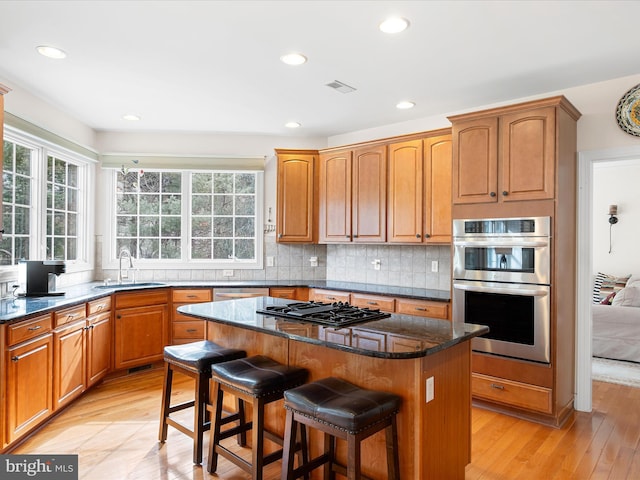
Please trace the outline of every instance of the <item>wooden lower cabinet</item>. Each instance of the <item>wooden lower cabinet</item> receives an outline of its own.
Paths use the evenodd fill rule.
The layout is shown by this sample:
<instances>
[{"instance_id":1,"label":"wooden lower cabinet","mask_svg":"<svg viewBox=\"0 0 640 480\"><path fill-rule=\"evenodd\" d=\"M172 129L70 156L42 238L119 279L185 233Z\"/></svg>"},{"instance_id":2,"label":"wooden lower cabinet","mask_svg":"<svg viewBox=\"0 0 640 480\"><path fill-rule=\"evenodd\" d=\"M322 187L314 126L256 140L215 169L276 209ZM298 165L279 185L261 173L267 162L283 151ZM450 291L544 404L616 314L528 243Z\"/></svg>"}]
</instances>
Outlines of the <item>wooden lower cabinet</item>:
<instances>
[{"instance_id":1,"label":"wooden lower cabinet","mask_svg":"<svg viewBox=\"0 0 640 480\"><path fill-rule=\"evenodd\" d=\"M114 369L125 369L140 366L162 360L164 347L169 343L169 289L155 289L139 293L132 292L124 293L116 293L115 299Z\"/></svg>"},{"instance_id":2,"label":"wooden lower cabinet","mask_svg":"<svg viewBox=\"0 0 640 480\"><path fill-rule=\"evenodd\" d=\"M378 309L382 311L391 313L395 311L395 304L396 300L392 297L390 297L357 293L352 293L350 297L350 303L355 306L362 308Z\"/></svg>"},{"instance_id":3,"label":"wooden lower cabinet","mask_svg":"<svg viewBox=\"0 0 640 480\"><path fill-rule=\"evenodd\" d=\"M398 298L396 301L395 313L442 319L450 319L450 303L416 299Z\"/></svg>"},{"instance_id":4,"label":"wooden lower cabinet","mask_svg":"<svg viewBox=\"0 0 640 480\"><path fill-rule=\"evenodd\" d=\"M89 388L104 378L109 372L111 367L113 336L113 330L112 313L109 311L87 317L87 345L86 368L86 387Z\"/></svg>"},{"instance_id":5,"label":"wooden lower cabinet","mask_svg":"<svg viewBox=\"0 0 640 480\"><path fill-rule=\"evenodd\" d=\"M53 336L50 332L33 339L10 347L5 350L4 362L6 370L5 407L5 429L6 433L5 444L10 444L28 432L52 414L53 410L52 378L53 364Z\"/></svg>"},{"instance_id":6,"label":"wooden lower cabinet","mask_svg":"<svg viewBox=\"0 0 640 480\"><path fill-rule=\"evenodd\" d=\"M195 303L208 302L212 301L212 288L205 289L173 289L172 294L172 311L171 334L172 344L182 344L189 343L205 339L206 335L205 322L194 318L183 315L176 310L179 306Z\"/></svg>"},{"instance_id":7,"label":"wooden lower cabinet","mask_svg":"<svg viewBox=\"0 0 640 480\"><path fill-rule=\"evenodd\" d=\"M269 296L276 298L293 299L291 300L309 301L309 288L305 287L276 287L269 289Z\"/></svg>"},{"instance_id":8,"label":"wooden lower cabinet","mask_svg":"<svg viewBox=\"0 0 640 480\"><path fill-rule=\"evenodd\" d=\"M548 414L552 414L552 390L547 388L480 374L472 373L472 393L474 397L504 404L516 407Z\"/></svg>"},{"instance_id":9,"label":"wooden lower cabinet","mask_svg":"<svg viewBox=\"0 0 640 480\"><path fill-rule=\"evenodd\" d=\"M338 302L350 302L350 292L319 289L312 288L314 289L310 289L309 296L309 300L319 302L329 303Z\"/></svg>"},{"instance_id":10,"label":"wooden lower cabinet","mask_svg":"<svg viewBox=\"0 0 640 480\"><path fill-rule=\"evenodd\" d=\"M80 320L63 326L54 330L53 337L54 345L53 349L54 355L53 380L54 384L54 411L65 405L83 393L86 388L86 320L82 317Z\"/></svg>"}]
</instances>

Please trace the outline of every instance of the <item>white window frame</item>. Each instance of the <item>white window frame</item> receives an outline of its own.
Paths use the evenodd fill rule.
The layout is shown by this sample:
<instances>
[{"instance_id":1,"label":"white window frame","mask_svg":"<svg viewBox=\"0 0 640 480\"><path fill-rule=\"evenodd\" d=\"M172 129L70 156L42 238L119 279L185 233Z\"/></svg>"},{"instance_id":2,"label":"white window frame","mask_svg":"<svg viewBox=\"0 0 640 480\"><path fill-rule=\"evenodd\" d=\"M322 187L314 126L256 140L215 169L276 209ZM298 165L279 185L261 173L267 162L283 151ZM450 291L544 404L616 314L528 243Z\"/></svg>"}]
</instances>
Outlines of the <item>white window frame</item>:
<instances>
[{"instance_id":1,"label":"white window frame","mask_svg":"<svg viewBox=\"0 0 640 480\"><path fill-rule=\"evenodd\" d=\"M93 196L89 194L91 186L95 184L95 161L84 156L48 141L5 124L3 140L16 143L35 150L32 168L32 201L30 223L31 227L30 236L30 260L46 260L46 199L47 191L46 176L48 155L78 166L78 223L77 227L78 237L77 251L78 259L66 261L66 273L72 273L93 270L94 266L94 216L89 213L94 211L95 200ZM17 265L0 267L0 281L16 278L18 269Z\"/></svg>"},{"instance_id":2,"label":"white window frame","mask_svg":"<svg viewBox=\"0 0 640 480\"><path fill-rule=\"evenodd\" d=\"M134 268L142 270L160 270L164 269L179 270L215 270L232 269L242 270L263 269L264 229L263 209L264 197L264 171L257 170L187 169L188 170L165 168L148 168L144 171L179 171L184 174L182 178L182 213L181 230L182 254L180 259L134 259ZM212 173L216 172L225 173L252 173L256 175L256 211L255 216L256 240L256 258L252 260L230 259L228 261L199 259L191 259L191 189L188 177L190 173ZM116 252L116 221L115 202L117 175L118 170L103 168L103 174L109 177L107 184L110 188L105 188L103 200L106 207L104 218L103 269L119 269L118 252Z\"/></svg>"}]
</instances>

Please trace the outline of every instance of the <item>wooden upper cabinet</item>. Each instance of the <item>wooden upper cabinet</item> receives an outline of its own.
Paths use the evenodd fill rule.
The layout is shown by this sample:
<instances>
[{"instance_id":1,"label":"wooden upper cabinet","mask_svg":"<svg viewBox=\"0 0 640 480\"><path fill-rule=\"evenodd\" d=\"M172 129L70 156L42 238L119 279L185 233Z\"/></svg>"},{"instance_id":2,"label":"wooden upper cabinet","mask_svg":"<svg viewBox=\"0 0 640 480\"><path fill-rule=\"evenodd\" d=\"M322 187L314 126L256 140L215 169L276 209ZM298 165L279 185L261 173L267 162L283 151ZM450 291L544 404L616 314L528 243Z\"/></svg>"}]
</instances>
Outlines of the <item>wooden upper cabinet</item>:
<instances>
[{"instance_id":1,"label":"wooden upper cabinet","mask_svg":"<svg viewBox=\"0 0 640 480\"><path fill-rule=\"evenodd\" d=\"M472 203L493 202L497 201L497 166L498 160L497 143L498 121L496 117L477 119L453 123L453 193L453 203Z\"/></svg>"},{"instance_id":2,"label":"wooden upper cabinet","mask_svg":"<svg viewBox=\"0 0 640 480\"><path fill-rule=\"evenodd\" d=\"M575 116L574 109L561 97L557 97L478 113L449 117L453 125L453 203L458 204L507 202L512 201L554 199L556 194L556 144L558 107L562 107Z\"/></svg>"},{"instance_id":3,"label":"wooden upper cabinet","mask_svg":"<svg viewBox=\"0 0 640 480\"><path fill-rule=\"evenodd\" d=\"M384 242L386 237L386 147L382 145L364 147L354 150L343 150L320 153L319 184L319 239L320 243L345 242Z\"/></svg>"},{"instance_id":4,"label":"wooden upper cabinet","mask_svg":"<svg viewBox=\"0 0 640 480\"><path fill-rule=\"evenodd\" d=\"M451 243L452 213L452 141L451 134L424 139L424 175L425 179L424 196L424 242L429 243Z\"/></svg>"},{"instance_id":5,"label":"wooden upper cabinet","mask_svg":"<svg viewBox=\"0 0 640 480\"><path fill-rule=\"evenodd\" d=\"M504 201L550 199L554 198L555 166L555 108L549 107L501 116L499 120L500 139L499 164L502 168L499 172L500 187L499 196Z\"/></svg>"},{"instance_id":6,"label":"wooden upper cabinet","mask_svg":"<svg viewBox=\"0 0 640 480\"><path fill-rule=\"evenodd\" d=\"M314 192L315 185L316 151L311 151L276 150L278 159L277 170L277 222L276 237L278 242L307 243L314 243L316 207L315 209L316 196Z\"/></svg>"},{"instance_id":7,"label":"wooden upper cabinet","mask_svg":"<svg viewBox=\"0 0 640 480\"><path fill-rule=\"evenodd\" d=\"M423 148L422 139L390 144L389 148L388 213L388 221L387 226L389 242L422 243L423 215Z\"/></svg>"},{"instance_id":8,"label":"wooden upper cabinet","mask_svg":"<svg viewBox=\"0 0 640 480\"><path fill-rule=\"evenodd\" d=\"M352 239L351 222L351 203L352 191L351 187L352 173L352 154L351 150L324 153L320 153L319 162L319 242L348 242Z\"/></svg>"}]
</instances>

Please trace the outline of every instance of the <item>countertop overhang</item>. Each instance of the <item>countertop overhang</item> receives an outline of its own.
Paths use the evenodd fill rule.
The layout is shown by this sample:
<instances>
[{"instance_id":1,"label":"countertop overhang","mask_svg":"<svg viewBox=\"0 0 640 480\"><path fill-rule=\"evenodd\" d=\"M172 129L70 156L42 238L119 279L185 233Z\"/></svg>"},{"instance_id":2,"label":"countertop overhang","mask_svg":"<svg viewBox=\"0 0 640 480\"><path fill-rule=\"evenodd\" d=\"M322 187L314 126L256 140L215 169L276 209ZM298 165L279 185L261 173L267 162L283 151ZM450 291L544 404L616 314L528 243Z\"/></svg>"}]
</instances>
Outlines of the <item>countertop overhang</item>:
<instances>
[{"instance_id":1,"label":"countertop overhang","mask_svg":"<svg viewBox=\"0 0 640 480\"><path fill-rule=\"evenodd\" d=\"M177 309L181 314L244 329L252 330L367 356L394 359L418 358L433 354L488 332L488 327L468 324L456 325L449 321L408 315L394 314L387 318L345 327L335 327L315 324L301 320L291 320L256 312L270 305L283 305L297 301L268 297L255 297L242 299L184 305ZM332 332L340 332L343 338L366 333L400 337L415 344L415 351L396 350L393 342L385 342L376 349L335 342L329 339Z\"/></svg>"}]
</instances>

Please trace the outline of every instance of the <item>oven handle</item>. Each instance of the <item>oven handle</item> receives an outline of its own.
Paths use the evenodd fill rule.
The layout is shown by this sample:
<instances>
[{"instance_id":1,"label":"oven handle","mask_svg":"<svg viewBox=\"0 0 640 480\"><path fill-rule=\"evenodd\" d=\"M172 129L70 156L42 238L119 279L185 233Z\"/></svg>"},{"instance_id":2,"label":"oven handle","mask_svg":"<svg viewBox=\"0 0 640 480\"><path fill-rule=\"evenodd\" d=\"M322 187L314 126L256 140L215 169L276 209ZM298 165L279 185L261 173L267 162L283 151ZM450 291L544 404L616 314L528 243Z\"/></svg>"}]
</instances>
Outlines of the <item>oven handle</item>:
<instances>
[{"instance_id":1,"label":"oven handle","mask_svg":"<svg viewBox=\"0 0 640 480\"><path fill-rule=\"evenodd\" d=\"M469 291L488 293L525 295L532 296L545 296L549 294L549 287L538 287L532 286L512 288L508 287L486 286L473 285L454 283L453 286L454 289Z\"/></svg>"},{"instance_id":2,"label":"oven handle","mask_svg":"<svg viewBox=\"0 0 640 480\"><path fill-rule=\"evenodd\" d=\"M514 241L501 240L484 240L462 241L454 241L454 246L469 247L494 247L501 248L524 247L547 247L550 243L545 240L533 241L521 240Z\"/></svg>"}]
</instances>

